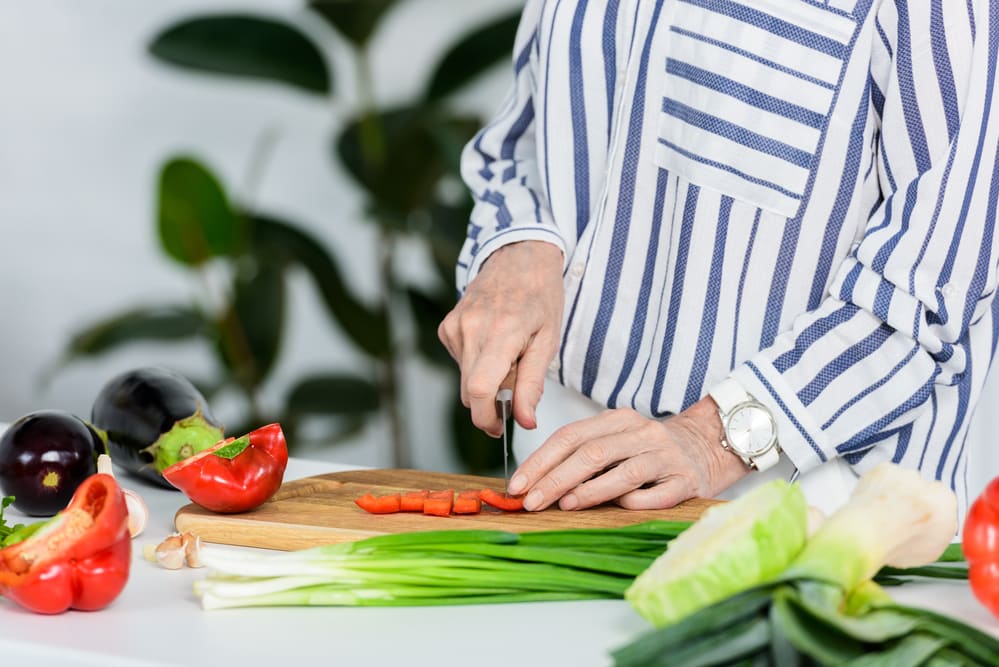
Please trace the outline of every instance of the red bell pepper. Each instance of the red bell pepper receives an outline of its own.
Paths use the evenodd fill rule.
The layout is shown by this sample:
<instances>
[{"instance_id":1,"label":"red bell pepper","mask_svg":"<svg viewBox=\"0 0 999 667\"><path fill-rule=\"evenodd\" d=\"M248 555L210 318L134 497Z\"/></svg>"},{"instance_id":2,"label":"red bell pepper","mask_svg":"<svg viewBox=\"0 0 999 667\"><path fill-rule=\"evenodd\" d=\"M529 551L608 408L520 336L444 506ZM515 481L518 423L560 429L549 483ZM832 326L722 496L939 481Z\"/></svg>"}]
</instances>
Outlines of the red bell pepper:
<instances>
[{"instance_id":1,"label":"red bell pepper","mask_svg":"<svg viewBox=\"0 0 999 667\"><path fill-rule=\"evenodd\" d=\"M26 539L0 550L0 594L34 612L49 614L61 613L69 609L96 610L106 607L122 592L128 579L131 561L131 538L128 527L128 513L125 496L113 477L106 474L94 474L87 478L76 490L68 506Z\"/></svg>"},{"instance_id":2,"label":"red bell pepper","mask_svg":"<svg viewBox=\"0 0 999 667\"><path fill-rule=\"evenodd\" d=\"M161 471L164 478L187 495L193 502L211 511L222 513L232 513L248 511L260 506L274 495L281 485L288 460L287 442L279 424L275 423L257 429L238 439L229 438L199 453L175 463Z\"/></svg>"},{"instance_id":3,"label":"red bell pepper","mask_svg":"<svg viewBox=\"0 0 999 667\"><path fill-rule=\"evenodd\" d=\"M386 514L399 512L401 508L400 503L400 494L391 494L375 496L369 492L362 497L355 499L355 504L370 513L377 514Z\"/></svg>"},{"instance_id":4,"label":"red bell pepper","mask_svg":"<svg viewBox=\"0 0 999 667\"><path fill-rule=\"evenodd\" d=\"M453 489L436 491L430 491L424 502L424 506L423 510L424 514L439 516L449 516L453 505L454 493Z\"/></svg>"},{"instance_id":5,"label":"red bell pepper","mask_svg":"<svg viewBox=\"0 0 999 667\"><path fill-rule=\"evenodd\" d=\"M997 617L999 617L999 476L991 481L984 491L973 503L964 522L962 541L962 549L969 566L969 583L976 598Z\"/></svg>"},{"instance_id":6,"label":"red bell pepper","mask_svg":"<svg viewBox=\"0 0 999 667\"><path fill-rule=\"evenodd\" d=\"M496 508L506 511L523 511L523 498L519 496L512 496L486 488L482 490L479 495L482 501Z\"/></svg>"}]
</instances>

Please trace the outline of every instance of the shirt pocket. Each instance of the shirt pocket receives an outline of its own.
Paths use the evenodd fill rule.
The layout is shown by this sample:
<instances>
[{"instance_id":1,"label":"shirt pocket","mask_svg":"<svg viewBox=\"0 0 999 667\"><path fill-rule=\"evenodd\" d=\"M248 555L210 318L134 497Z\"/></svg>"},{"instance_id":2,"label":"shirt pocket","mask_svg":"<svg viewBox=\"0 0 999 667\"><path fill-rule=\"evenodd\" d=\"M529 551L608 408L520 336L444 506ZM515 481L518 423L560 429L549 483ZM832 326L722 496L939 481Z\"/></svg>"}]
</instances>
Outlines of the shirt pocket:
<instances>
[{"instance_id":1,"label":"shirt pocket","mask_svg":"<svg viewBox=\"0 0 999 667\"><path fill-rule=\"evenodd\" d=\"M806 0L678 0L671 18L655 159L659 166L698 185L711 188L790 218L796 216L803 202L857 25L851 14Z\"/></svg>"}]
</instances>

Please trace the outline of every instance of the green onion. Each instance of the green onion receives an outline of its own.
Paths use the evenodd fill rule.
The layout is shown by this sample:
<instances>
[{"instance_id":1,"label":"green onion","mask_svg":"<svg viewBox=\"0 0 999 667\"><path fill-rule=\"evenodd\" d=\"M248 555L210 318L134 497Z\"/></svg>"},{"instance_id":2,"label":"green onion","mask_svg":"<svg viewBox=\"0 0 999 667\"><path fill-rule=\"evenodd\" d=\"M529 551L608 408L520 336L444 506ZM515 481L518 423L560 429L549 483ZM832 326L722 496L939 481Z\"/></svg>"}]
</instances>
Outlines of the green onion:
<instances>
[{"instance_id":1,"label":"green onion","mask_svg":"<svg viewBox=\"0 0 999 667\"><path fill-rule=\"evenodd\" d=\"M602 529L589 528L517 533L492 530L445 530L385 535L291 552L261 552L206 545L201 557L210 570L207 577L195 583L195 592L205 609L252 606L314 605L319 606L410 606L480 604L595 599L621 599L638 574L644 571L666 550L671 541L690 527L690 522L651 521L618 528Z\"/></svg>"},{"instance_id":2,"label":"green onion","mask_svg":"<svg viewBox=\"0 0 999 667\"><path fill-rule=\"evenodd\" d=\"M691 523L654 521L621 528L542 531L519 534L503 531L463 530L430 531L377 536L356 542L336 544L291 552L260 553L212 546L203 547L202 559L211 571L206 578L195 583L195 591L205 609L245 606L293 605L335 605L382 606L472 604L612 598L620 599L636 575L648 567L665 549L670 541L689 527Z\"/></svg>"}]
</instances>

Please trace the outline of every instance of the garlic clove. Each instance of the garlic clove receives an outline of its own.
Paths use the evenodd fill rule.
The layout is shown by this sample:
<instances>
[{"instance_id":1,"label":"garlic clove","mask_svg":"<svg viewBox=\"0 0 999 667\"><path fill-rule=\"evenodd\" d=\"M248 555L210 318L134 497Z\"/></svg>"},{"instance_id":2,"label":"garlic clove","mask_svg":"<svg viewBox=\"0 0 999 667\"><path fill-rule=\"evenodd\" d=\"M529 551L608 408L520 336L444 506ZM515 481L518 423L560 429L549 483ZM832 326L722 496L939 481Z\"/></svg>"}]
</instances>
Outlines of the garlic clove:
<instances>
[{"instance_id":1,"label":"garlic clove","mask_svg":"<svg viewBox=\"0 0 999 667\"><path fill-rule=\"evenodd\" d=\"M147 505L142 497L137 493L129 489L123 489L128 510L129 515L128 526L131 537L136 537L142 533L148 523L150 517L150 513Z\"/></svg>"},{"instance_id":2,"label":"garlic clove","mask_svg":"<svg viewBox=\"0 0 999 667\"><path fill-rule=\"evenodd\" d=\"M185 549L183 541L180 535L175 533L169 536L155 548L154 553L156 561L163 567L167 569L180 569L184 566L185 556Z\"/></svg>"},{"instance_id":3,"label":"garlic clove","mask_svg":"<svg viewBox=\"0 0 999 667\"><path fill-rule=\"evenodd\" d=\"M124 494L129 515L128 524L129 531L132 538L136 537L142 533L148 523L150 515L147 504L138 493L130 489L122 489ZM106 454L99 454L97 462L97 472L114 477L112 462L111 458Z\"/></svg>"},{"instance_id":4,"label":"garlic clove","mask_svg":"<svg viewBox=\"0 0 999 667\"><path fill-rule=\"evenodd\" d=\"M203 567L203 563L201 559L201 542L200 537L186 530L182 535L182 539L185 550L185 560L188 567L195 568Z\"/></svg>"}]
</instances>

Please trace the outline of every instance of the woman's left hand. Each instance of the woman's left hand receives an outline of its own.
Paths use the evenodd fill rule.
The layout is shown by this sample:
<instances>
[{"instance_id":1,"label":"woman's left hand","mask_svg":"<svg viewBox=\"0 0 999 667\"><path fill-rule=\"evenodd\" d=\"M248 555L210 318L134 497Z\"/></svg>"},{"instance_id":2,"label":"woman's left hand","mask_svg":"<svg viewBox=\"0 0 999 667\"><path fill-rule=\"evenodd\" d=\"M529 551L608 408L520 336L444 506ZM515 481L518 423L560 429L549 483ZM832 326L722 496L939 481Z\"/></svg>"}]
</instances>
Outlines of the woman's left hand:
<instances>
[{"instance_id":1,"label":"woman's left hand","mask_svg":"<svg viewBox=\"0 0 999 667\"><path fill-rule=\"evenodd\" d=\"M557 502L562 510L581 509L612 501L628 509L653 509L668 508L692 497L711 498L751 472L739 457L721 446L721 424L716 404L707 396L679 414L663 421L648 418L631 409L610 409L596 416L566 425L558 430L524 461L511 480L508 491L513 495L525 492L524 508L532 511L542 510Z\"/></svg>"}]
</instances>

